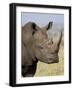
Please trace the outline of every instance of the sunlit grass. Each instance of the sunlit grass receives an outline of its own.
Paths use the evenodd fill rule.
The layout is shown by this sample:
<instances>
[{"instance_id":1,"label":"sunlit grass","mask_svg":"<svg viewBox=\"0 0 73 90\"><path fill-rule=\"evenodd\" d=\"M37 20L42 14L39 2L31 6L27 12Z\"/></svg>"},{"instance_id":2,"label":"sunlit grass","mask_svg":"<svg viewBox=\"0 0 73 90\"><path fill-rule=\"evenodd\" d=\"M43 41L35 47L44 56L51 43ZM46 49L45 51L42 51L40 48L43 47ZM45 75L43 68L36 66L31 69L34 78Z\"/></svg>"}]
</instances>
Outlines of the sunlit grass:
<instances>
[{"instance_id":1,"label":"sunlit grass","mask_svg":"<svg viewBox=\"0 0 73 90\"><path fill-rule=\"evenodd\" d=\"M59 63L49 64L44 63L39 61L37 65L37 70L35 76L51 76L64 75L64 50L63 46L61 46L59 52Z\"/></svg>"}]
</instances>

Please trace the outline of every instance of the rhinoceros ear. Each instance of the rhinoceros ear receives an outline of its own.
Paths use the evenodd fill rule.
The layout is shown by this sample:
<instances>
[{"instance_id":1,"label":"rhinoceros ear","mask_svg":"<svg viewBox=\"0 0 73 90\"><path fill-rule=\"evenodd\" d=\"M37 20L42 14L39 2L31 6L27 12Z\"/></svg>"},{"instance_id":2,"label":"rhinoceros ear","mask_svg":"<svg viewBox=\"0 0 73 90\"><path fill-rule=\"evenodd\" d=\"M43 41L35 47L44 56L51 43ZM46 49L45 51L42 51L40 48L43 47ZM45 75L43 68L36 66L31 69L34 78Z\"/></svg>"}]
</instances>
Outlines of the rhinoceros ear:
<instances>
[{"instance_id":1,"label":"rhinoceros ear","mask_svg":"<svg viewBox=\"0 0 73 90\"><path fill-rule=\"evenodd\" d=\"M49 25L47 25L41 29L45 30L48 30L52 28L53 22L51 20L48 24Z\"/></svg>"},{"instance_id":2,"label":"rhinoceros ear","mask_svg":"<svg viewBox=\"0 0 73 90\"><path fill-rule=\"evenodd\" d=\"M46 30L48 30L52 28L53 22L52 21L50 22L49 23L46 27Z\"/></svg>"},{"instance_id":3,"label":"rhinoceros ear","mask_svg":"<svg viewBox=\"0 0 73 90\"><path fill-rule=\"evenodd\" d=\"M34 23L32 23L32 28L35 29L36 29L36 24Z\"/></svg>"},{"instance_id":4,"label":"rhinoceros ear","mask_svg":"<svg viewBox=\"0 0 73 90\"><path fill-rule=\"evenodd\" d=\"M38 30L37 27L38 26L34 23L32 23L32 27L33 31L32 30L32 35Z\"/></svg>"}]
</instances>

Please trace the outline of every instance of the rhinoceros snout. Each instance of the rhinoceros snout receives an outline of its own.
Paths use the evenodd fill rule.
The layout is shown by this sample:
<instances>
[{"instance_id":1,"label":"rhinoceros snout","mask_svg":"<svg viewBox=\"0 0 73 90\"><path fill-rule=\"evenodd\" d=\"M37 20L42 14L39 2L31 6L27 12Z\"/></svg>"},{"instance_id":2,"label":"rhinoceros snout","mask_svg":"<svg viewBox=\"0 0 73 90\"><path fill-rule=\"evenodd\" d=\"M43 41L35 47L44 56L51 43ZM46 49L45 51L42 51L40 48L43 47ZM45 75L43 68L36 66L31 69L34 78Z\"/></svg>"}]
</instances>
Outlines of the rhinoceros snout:
<instances>
[{"instance_id":1,"label":"rhinoceros snout","mask_svg":"<svg viewBox=\"0 0 73 90\"><path fill-rule=\"evenodd\" d=\"M58 63L59 61L59 57L57 56L55 57L48 58L48 64L54 63Z\"/></svg>"}]
</instances>

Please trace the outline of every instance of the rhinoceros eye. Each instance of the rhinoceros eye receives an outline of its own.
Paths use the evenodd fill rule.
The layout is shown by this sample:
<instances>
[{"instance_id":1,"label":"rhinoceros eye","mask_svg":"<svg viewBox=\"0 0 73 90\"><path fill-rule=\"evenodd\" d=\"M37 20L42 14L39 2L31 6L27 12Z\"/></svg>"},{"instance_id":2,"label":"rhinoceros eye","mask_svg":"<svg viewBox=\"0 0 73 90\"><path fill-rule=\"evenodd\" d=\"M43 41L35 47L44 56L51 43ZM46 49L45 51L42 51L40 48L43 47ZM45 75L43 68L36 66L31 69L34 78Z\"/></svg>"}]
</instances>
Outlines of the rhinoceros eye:
<instances>
[{"instance_id":1,"label":"rhinoceros eye","mask_svg":"<svg viewBox=\"0 0 73 90\"><path fill-rule=\"evenodd\" d=\"M39 49L43 49L43 46L42 45L38 45L37 46Z\"/></svg>"},{"instance_id":2,"label":"rhinoceros eye","mask_svg":"<svg viewBox=\"0 0 73 90\"><path fill-rule=\"evenodd\" d=\"M38 48L43 49L43 47L41 46Z\"/></svg>"}]
</instances>

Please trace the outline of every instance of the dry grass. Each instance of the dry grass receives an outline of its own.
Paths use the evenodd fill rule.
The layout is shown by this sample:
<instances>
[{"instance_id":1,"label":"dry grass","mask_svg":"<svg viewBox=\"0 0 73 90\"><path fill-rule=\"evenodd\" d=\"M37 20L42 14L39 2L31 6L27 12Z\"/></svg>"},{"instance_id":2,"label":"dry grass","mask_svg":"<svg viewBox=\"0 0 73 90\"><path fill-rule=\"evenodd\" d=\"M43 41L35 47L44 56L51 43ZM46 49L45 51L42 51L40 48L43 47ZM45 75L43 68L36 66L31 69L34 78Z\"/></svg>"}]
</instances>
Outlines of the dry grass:
<instances>
[{"instance_id":1,"label":"dry grass","mask_svg":"<svg viewBox=\"0 0 73 90\"><path fill-rule=\"evenodd\" d=\"M39 61L37 65L37 70L35 76L51 76L64 75L64 50L63 46L61 46L59 52L59 63L49 64L44 63Z\"/></svg>"}]
</instances>

